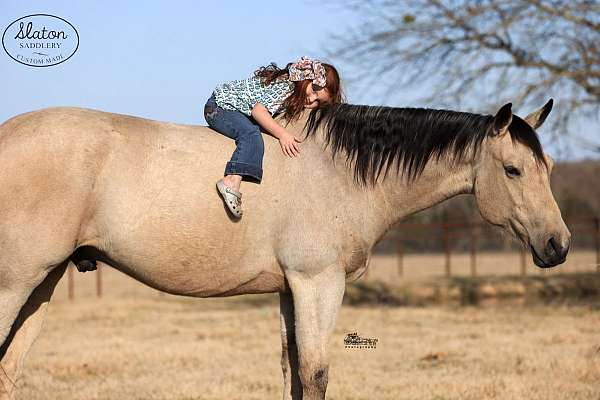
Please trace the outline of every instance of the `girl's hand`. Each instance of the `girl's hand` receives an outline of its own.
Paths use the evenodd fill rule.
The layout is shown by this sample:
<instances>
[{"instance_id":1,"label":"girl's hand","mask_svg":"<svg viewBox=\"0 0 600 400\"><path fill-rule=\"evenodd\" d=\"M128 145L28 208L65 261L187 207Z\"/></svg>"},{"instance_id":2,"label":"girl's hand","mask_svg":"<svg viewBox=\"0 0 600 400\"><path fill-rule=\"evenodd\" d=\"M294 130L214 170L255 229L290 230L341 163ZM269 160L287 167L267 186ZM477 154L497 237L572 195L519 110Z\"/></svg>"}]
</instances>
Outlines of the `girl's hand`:
<instances>
[{"instance_id":1,"label":"girl's hand","mask_svg":"<svg viewBox=\"0 0 600 400\"><path fill-rule=\"evenodd\" d=\"M292 134L286 132L286 133L279 138L279 142L283 152L290 157L299 155L300 150L298 145L301 141Z\"/></svg>"}]
</instances>

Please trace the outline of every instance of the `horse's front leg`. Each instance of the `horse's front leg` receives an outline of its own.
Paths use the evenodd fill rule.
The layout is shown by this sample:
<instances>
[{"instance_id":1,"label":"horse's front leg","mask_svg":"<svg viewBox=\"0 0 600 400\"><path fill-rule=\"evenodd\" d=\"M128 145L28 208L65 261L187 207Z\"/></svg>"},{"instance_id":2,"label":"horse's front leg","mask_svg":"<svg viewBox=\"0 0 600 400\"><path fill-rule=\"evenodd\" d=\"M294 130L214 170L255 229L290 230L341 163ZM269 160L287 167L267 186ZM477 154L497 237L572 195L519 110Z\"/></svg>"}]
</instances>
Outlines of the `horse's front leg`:
<instances>
[{"instance_id":1,"label":"horse's front leg","mask_svg":"<svg viewBox=\"0 0 600 400\"><path fill-rule=\"evenodd\" d=\"M284 380L283 400L302 399L302 389L298 367L298 352L295 335L295 321L293 300L291 292L286 293L280 293L280 321L281 329L282 351L281 363Z\"/></svg>"},{"instance_id":2,"label":"horse's front leg","mask_svg":"<svg viewBox=\"0 0 600 400\"><path fill-rule=\"evenodd\" d=\"M289 383L290 395L284 392L284 399L324 400L328 381L328 342L333 331L338 313L341 305L345 287L345 272L342 266L332 265L317 274L294 271L287 271L286 276L292 292L293 304L295 342L296 346L291 346L289 332L287 336L287 345L288 361L284 367L284 377L286 373L285 366L290 367L289 373L286 379ZM294 376L296 372L294 367L293 348L297 346L298 362L298 374L302 389L295 391ZM294 324L285 318L285 311L282 315L287 332ZM287 301L283 304L287 307ZM288 387L286 382L286 391Z\"/></svg>"}]
</instances>

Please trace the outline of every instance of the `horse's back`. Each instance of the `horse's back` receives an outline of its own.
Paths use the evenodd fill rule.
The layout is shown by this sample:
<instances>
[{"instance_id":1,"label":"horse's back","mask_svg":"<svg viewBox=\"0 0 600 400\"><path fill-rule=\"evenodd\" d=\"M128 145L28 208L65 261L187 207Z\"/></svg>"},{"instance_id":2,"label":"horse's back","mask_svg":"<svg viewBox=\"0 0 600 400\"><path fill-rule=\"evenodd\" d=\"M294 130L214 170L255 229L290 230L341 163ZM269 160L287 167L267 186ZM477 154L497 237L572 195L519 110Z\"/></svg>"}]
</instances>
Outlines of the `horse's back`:
<instances>
[{"instance_id":1,"label":"horse's back","mask_svg":"<svg viewBox=\"0 0 600 400\"><path fill-rule=\"evenodd\" d=\"M38 141L47 135L52 135L56 140L59 136L68 139L71 143L82 141L89 144L91 140L117 135L121 136L125 135L133 141L145 141L160 140L186 148L230 142L231 140L215 132L209 126L180 124L160 121L135 116L79 107L51 107L24 113L13 117L0 125L0 142L8 140L17 136L22 140L29 138L34 138Z\"/></svg>"},{"instance_id":2,"label":"horse's back","mask_svg":"<svg viewBox=\"0 0 600 400\"><path fill-rule=\"evenodd\" d=\"M17 115L0 125L0 184L3 189L0 193L0 217L10 210L20 209L19 215L28 220L54 207L71 206L70 215L80 215L91 206L84 202L98 200L95 196L101 188L109 190L113 198L125 201L123 193L141 193L151 197L161 188L174 185L182 191L187 184L195 186L209 176L216 177L221 174L226 160L236 146L232 140L216 133L208 127L168 123L132 116L76 107L53 107ZM133 201L143 196L133 196Z\"/></svg>"}]
</instances>

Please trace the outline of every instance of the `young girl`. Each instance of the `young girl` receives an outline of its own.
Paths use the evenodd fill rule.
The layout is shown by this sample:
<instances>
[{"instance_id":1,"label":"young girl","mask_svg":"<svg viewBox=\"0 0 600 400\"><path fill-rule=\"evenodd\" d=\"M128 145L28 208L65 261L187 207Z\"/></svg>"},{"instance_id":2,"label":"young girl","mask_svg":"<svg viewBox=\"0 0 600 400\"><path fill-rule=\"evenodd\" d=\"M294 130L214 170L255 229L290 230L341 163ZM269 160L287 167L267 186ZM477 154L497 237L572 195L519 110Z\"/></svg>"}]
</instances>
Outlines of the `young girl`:
<instances>
[{"instance_id":1,"label":"young girl","mask_svg":"<svg viewBox=\"0 0 600 400\"><path fill-rule=\"evenodd\" d=\"M298 118L305 108L311 109L330 104L344 102L338 71L331 65L303 56L296 62L287 64L282 70L274 63L256 70L253 77L243 80L237 80L217 85L204 107L204 116L210 127L218 132L235 140L236 148L225 168L224 177L217 182L217 189L234 217L238 218L242 217L240 185L243 179L260 183L262 179L262 162L264 151L264 144L260 128L277 138L284 154L291 157L300 154L299 140L275 121L272 117L282 112L288 122Z\"/></svg>"}]
</instances>

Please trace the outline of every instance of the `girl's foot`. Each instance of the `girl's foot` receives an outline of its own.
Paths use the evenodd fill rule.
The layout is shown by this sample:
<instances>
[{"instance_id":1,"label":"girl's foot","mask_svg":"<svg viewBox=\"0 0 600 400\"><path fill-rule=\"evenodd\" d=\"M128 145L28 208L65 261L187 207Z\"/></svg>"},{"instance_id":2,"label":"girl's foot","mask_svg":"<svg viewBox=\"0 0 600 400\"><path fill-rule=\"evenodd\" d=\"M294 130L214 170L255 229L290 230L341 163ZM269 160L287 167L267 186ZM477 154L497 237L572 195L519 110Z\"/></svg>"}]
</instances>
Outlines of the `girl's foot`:
<instances>
[{"instance_id":1,"label":"girl's foot","mask_svg":"<svg viewBox=\"0 0 600 400\"><path fill-rule=\"evenodd\" d=\"M237 190L232 187L225 185L224 179L220 179L216 185L219 192L224 200L226 205L234 217L239 218L242 216L241 199L242 194Z\"/></svg>"},{"instance_id":2,"label":"girl's foot","mask_svg":"<svg viewBox=\"0 0 600 400\"><path fill-rule=\"evenodd\" d=\"M230 187L234 189L239 192L242 179L243 178L239 175L226 175L222 180L225 185Z\"/></svg>"}]
</instances>

